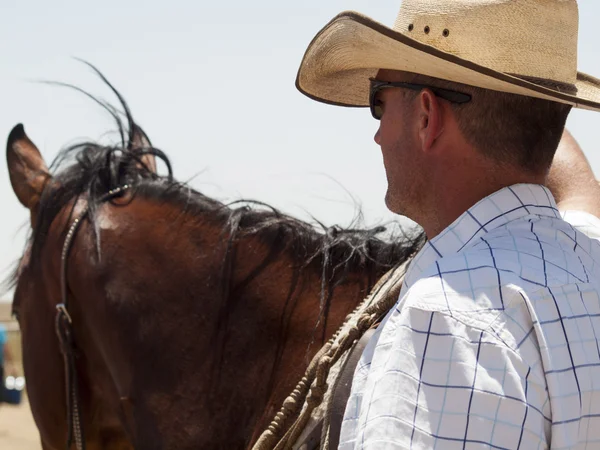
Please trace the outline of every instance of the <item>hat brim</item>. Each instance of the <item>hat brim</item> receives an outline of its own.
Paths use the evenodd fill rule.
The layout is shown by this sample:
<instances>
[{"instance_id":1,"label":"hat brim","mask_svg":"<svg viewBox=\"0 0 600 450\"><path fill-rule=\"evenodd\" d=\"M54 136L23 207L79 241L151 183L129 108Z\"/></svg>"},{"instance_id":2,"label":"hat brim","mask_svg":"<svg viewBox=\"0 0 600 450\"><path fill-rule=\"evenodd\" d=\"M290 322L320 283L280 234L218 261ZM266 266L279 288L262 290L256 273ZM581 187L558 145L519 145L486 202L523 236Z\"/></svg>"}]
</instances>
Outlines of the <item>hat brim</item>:
<instances>
[{"instance_id":1,"label":"hat brim","mask_svg":"<svg viewBox=\"0 0 600 450\"><path fill-rule=\"evenodd\" d=\"M303 58L296 80L296 86L302 93L315 100L340 106L365 107L369 102L369 78L374 77L381 68L416 73L487 89L545 99L571 105L578 108L600 111L600 80L578 71L576 83L577 93L560 92L560 86L549 87L552 83L539 84L508 74L487 68L417 41L357 12L347 11L338 15L319 32L310 44Z\"/></svg>"}]
</instances>

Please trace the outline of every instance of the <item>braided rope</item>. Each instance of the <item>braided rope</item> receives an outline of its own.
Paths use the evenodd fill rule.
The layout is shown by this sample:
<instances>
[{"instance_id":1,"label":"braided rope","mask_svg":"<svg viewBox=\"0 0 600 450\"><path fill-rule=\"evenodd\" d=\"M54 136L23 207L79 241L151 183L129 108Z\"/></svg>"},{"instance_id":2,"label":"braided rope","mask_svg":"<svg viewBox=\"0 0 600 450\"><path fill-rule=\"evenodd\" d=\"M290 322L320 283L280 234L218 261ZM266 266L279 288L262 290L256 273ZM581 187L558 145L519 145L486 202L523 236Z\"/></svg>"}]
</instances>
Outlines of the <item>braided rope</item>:
<instances>
[{"instance_id":1,"label":"braided rope","mask_svg":"<svg viewBox=\"0 0 600 450\"><path fill-rule=\"evenodd\" d=\"M314 409L321 404L327 390L327 379L331 368L361 337L370 328L388 312L397 301L403 277L407 264L403 265L390 271L380 279L363 302L347 317L342 325L333 336L312 359L303 377L291 394L286 399L280 410L252 448L252 450L290 450L306 426ZM369 305L360 315L356 323L343 333L342 332L365 305ZM296 420L291 424L282 437L282 432L290 420L296 416Z\"/></svg>"}]
</instances>

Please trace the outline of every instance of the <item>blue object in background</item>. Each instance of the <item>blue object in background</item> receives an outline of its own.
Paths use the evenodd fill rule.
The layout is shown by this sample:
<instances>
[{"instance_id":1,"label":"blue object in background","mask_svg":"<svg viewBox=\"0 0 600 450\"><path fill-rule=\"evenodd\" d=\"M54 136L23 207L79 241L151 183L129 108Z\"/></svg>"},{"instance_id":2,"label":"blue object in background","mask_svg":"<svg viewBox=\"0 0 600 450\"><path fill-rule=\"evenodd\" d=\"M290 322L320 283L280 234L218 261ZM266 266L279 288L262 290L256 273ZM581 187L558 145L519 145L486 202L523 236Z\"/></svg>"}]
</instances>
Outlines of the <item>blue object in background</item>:
<instances>
[{"instance_id":1,"label":"blue object in background","mask_svg":"<svg viewBox=\"0 0 600 450\"><path fill-rule=\"evenodd\" d=\"M6 328L4 325L0 323L0 368L2 368L4 364L4 348L7 342L8 336L7 338L7 333Z\"/></svg>"}]
</instances>

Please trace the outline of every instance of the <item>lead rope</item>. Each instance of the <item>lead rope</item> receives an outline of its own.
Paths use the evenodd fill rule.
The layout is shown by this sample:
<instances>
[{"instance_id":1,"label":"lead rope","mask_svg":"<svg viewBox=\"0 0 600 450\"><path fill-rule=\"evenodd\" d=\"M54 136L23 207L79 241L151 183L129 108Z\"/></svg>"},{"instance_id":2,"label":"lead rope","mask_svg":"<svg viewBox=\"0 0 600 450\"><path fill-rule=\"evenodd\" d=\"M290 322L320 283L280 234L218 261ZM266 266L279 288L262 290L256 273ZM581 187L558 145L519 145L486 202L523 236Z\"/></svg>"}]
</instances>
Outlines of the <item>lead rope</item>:
<instances>
[{"instance_id":1,"label":"lead rope","mask_svg":"<svg viewBox=\"0 0 600 450\"><path fill-rule=\"evenodd\" d=\"M341 357L360 337L389 311L397 301L405 266L402 267L391 270L381 278L364 301L347 317L343 324L334 335L313 358L303 377L294 390L284 402L283 406L252 448L252 450L290 450L306 426L314 409L321 404L327 388L327 379L330 369ZM366 308L352 327L340 337L341 332L348 323L364 306L374 301L376 302ZM290 419L299 414L282 437L281 434ZM298 414L298 409L302 407L306 402L306 406ZM387 287L382 296L378 298L384 287Z\"/></svg>"},{"instance_id":2,"label":"lead rope","mask_svg":"<svg viewBox=\"0 0 600 450\"><path fill-rule=\"evenodd\" d=\"M89 204L72 224L66 236L61 255L61 303L56 305L57 313L55 320L55 328L63 356L65 371L65 385L67 412L67 431L66 450L70 449L74 439L77 450L85 450L86 446L81 418L81 407L75 361L76 351L71 317L68 311L67 278L67 266L68 256L73 244L74 239L84 219L89 212ZM108 192L100 200L101 202L115 197L121 194L131 186L125 185Z\"/></svg>"}]
</instances>

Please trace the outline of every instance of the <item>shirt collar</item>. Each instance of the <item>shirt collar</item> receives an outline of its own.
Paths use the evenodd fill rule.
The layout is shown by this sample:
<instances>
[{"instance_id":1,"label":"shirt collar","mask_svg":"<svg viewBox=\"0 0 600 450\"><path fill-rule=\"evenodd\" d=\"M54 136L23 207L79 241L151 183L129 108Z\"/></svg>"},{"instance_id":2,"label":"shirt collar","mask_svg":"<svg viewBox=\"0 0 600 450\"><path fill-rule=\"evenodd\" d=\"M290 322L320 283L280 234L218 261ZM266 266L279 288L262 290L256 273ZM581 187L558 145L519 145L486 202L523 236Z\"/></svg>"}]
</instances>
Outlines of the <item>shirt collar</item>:
<instances>
[{"instance_id":1,"label":"shirt collar","mask_svg":"<svg viewBox=\"0 0 600 450\"><path fill-rule=\"evenodd\" d=\"M424 270L439 259L458 252L485 234L510 222L530 215L560 218L560 214L551 192L544 186L533 184L516 184L502 189L481 200L470 208L437 236L427 242L411 263L405 278L404 292L416 282Z\"/></svg>"}]
</instances>

